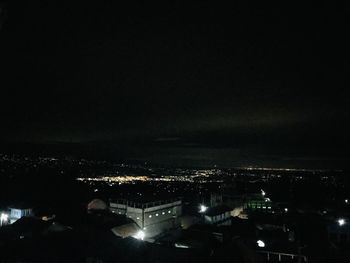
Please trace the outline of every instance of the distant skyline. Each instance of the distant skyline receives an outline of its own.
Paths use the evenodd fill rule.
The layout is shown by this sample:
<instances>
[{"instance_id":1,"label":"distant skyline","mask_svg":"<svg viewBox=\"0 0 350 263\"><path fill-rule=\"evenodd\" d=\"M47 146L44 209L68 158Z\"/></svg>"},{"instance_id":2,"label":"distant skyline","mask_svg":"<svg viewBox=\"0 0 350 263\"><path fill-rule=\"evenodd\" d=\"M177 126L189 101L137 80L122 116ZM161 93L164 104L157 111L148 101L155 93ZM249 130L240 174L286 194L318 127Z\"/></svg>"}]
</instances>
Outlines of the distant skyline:
<instances>
[{"instance_id":1,"label":"distant skyline","mask_svg":"<svg viewBox=\"0 0 350 263\"><path fill-rule=\"evenodd\" d=\"M349 21L345 19L346 8L320 2L316 5L305 3L301 6L290 3L248 5L235 3L232 7L202 3L187 3L179 1L158 3L63 3L59 1L18 3L11 1L0 1L0 48L1 52L0 141L4 144L25 142L38 144L55 143L71 143L81 145L96 145L99 149L107 147L112 155L163 162L196 163L266 163L296 166L327 166L346 165L348 161L350 97L347 87L349 66L349 44L345 33Z\"/></svg>"}]
</instances>

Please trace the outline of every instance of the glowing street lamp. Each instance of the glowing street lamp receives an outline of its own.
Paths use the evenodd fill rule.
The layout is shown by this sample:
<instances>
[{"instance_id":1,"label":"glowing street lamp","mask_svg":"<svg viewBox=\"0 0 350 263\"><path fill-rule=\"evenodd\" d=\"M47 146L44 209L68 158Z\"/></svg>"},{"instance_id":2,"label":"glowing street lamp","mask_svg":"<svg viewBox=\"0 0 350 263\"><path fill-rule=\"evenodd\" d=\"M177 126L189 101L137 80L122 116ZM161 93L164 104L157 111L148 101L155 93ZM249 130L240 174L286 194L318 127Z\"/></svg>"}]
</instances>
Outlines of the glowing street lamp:
<instances>
[{"instance_id":1,"label":"glowing street lamp","mask_svg":"<svg viewBox=\"0 0 350 263\"><path fill-rule=\"evenodd\" d=\"M342 226L346 224L346 223L345 219L341 218L337 220L339 226Z\"/></svg>"},{"instance_id":2,"label":"glowing street lamp","mask_svg":"<svg viewBox=\"0 0 350 263\"><path fill-rule=\"evenodd\" d=\"M265 247L265 245L264 241L260 240L258 240L257 243L258 247L262 247L261 248Z\"/></svg>"},{"instance_id":3,"label":"glowing street lamp","mask_svg":"<svg viewBox=\"0 0 350 263\"><path fill-rule=\"evenodd\" d=\"M142 240L145 238L145 234L144 231L141 230L137 232L133 237L137 239Z\"/></svg>"},{"instance_id":4,"label":"glowing street lamp","mask_svg":"<svg viewBox=\"0 0 350 263\"><path fill-rule=\"evenodd\" d=\"M205 213L207 210L209 208L204 205L200 205L199 210L200 213Z\"/></svg>"},{"instance_id":5,"label":"glowing street lamp","mask_svg":"<svg viewBox=\"0 0 350 263\"><path fill-rule=\"evenodd\" d=\"M262 188L261 191L262 196L265 196L266 194L266 193Z\"/></svg>"}]
</instances>

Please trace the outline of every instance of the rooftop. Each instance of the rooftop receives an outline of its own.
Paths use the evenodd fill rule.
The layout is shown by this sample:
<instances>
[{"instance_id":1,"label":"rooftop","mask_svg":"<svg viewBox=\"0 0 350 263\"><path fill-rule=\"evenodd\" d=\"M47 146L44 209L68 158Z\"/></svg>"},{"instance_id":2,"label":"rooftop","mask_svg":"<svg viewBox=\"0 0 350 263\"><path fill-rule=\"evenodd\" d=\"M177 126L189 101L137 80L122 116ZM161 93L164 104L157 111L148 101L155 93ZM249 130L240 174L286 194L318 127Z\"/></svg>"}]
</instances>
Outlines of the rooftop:
<instances>
[{"instance_id":1,"label":"rooftop","mask_svg":"<svg viewBox=\"0 0 350 263\"><path fill-rule=\"evenodd\" d=\"M157 206L172 203L177 201L181 201L181 198L170 198L172 199L157 200L153 201L149 201L149 199L141 200L133 201L135 200L119 199L110 199L110 203L121 204L127 205L132 207L141 208L145 208Z\"/></svg>"}]
</instances>

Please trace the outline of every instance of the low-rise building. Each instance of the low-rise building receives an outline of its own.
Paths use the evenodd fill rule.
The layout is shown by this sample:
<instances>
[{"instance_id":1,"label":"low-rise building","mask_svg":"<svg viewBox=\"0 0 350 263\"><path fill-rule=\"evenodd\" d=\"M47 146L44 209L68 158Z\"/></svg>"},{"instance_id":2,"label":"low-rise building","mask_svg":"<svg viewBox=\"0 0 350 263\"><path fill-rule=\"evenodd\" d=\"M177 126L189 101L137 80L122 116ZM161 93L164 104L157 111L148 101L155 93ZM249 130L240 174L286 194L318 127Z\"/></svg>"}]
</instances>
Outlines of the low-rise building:
<instances>
[{"instance_id":1,"label":"low-rise building","mask_svg":"<svg viewBox=\"0 0 350 263\"><path fill-rule=\"evenodd\" d=\"M33 214L32 208L31 208L24 206L12 206L14 207L9 207L9 223L11 224L15 222L19 219L23 217L32 216Z\"/></svg>"},{"instance_id":2,"label":"low-rise building","mask_svg":"<svg viewBox=\"0 0 350 263\"><path fill-rule=\"evenodd\" d=\"M204 223L208 224L221 225L231 225L231 210L229 207L225 206L222 205L222 206L211 207L206 210L204 214Z\"/></svg>"},{"instance_id":3,"label":"low-rise building","mask_svg":"<svg viewBox=\"0 0 350 263\"><path fill-rule=\"evenodd\" d=\"M179 219L182 214L182 203L181 199L177 199L165 200L150 202L138 202L122 199L115 200L110 200L110 204L109 207L111 212L118 214L125 215L135 221L138 226L143 229L147 237L152 237L159 234L164 231L181 226L180 225L180 220Z\"/></svg>"},{"instance_id":4,"label":"low-rise building","mask_svg":"<svg viewBox=\"0 0 350 263\"><path fill-rule=\"evenodd\" d=\"M250 211L256 211L270 213L273 211L272 203L270 199L265 197L258 194L257 195L253 195L247 196L246 195L244 205L244 209Z\"/></svg>"}]
</instances>

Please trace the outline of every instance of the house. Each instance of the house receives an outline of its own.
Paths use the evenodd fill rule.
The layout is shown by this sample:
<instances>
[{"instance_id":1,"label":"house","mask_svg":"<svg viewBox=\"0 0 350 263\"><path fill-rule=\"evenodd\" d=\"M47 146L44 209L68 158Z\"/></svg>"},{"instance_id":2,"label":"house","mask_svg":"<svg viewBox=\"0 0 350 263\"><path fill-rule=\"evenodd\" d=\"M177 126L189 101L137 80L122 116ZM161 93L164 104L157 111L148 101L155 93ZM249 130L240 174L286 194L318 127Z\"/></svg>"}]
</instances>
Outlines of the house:
<instances>
[{"instance_id":1,"label":"house","mask_svg":"<svg viewBox=\"0 0 350 263\"><path fill-rule=\"evenodd\" d=\"M181 199L159 200L160 201L144 202L140 201L136 202L131 200L120 199L116 200L110 200L110 212L120 215L124 215L131 219L142 229L143 229L147 237L152 237L157 235L167 230L174 228L179 227L181 223L180 221L180 217L182 213L182 203Z\"/></svg>"},{"instance_id":2,"label":"house","mask_svg":"<svg viewBox=\"0 0 350 263\"><path fill-rule=\"evenodd\" d=\"M204 223L208 224L223 225L231 225L231 210L229 207L222 205L221 206L211 207L206 210L203 214L204 219Z\"/></svg>"},{"instance_id":3,"label":"house","mask_svg":"<svg viewBox=\"0 0 350 263\"><path fill-rule=\"evenodd\" d=\"M9 207L9 223L11 224L15 222L19 219L23 217L25 217L32 216L33 214L32 208L31 208L27 206L22 206L18 205L20 206L15 206Z\"/></svg>"}]
</instances>

